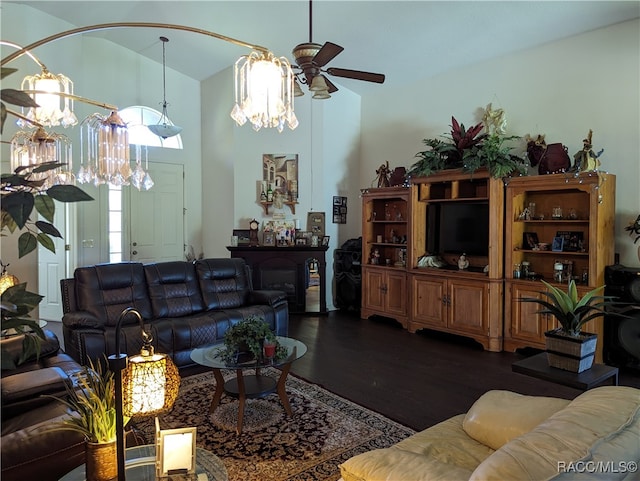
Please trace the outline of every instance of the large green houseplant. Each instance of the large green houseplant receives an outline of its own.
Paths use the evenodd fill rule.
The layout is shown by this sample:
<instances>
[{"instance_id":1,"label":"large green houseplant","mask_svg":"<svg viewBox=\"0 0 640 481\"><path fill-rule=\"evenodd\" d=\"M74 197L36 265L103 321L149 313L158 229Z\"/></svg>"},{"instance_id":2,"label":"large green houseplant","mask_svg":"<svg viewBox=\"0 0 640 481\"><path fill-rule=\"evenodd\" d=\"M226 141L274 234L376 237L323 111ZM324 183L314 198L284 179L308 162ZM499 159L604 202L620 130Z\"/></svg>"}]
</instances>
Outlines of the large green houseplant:
<instances>
[{"instance_id":1,"label":"large green houseplant","mask_svg":"<svg viewBox=\"0 0 640 481\"><path fill-rule=\"evenodd\" d=\"M515 174L525 174L526 168L522 159L510 153L512 149L508 142L521 138L517 136L503 136L496 133L489 134L481 133L483 129L483 124L479 123L467 129L452 116L451 132L449 136L442 136L447 140L433 139L424 139L423 142L429 149L419 152L415 156L421 159L412 165L407 175L412 177L419 176L427 176L442 170L461 168L465 172L472 174L480 168L486 168L494 178L500 178Z\"/></svg>"}]
</instances>

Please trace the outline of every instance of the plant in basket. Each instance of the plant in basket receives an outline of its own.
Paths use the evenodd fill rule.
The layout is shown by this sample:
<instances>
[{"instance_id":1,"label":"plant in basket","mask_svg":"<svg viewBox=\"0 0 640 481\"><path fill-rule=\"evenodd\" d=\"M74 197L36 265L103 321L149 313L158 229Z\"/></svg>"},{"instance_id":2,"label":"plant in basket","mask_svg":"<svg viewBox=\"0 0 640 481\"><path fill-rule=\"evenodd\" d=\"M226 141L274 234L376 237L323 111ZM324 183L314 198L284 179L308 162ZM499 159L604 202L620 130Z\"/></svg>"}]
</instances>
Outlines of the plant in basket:
<instances>
[{"instance_id":1,"label":"plant in basket","mask_svg":"<svg viewBox=\"0 0 640 481\"><path fill-rule=\"evenodd\" d=\"M544 297L538 298L518 298L519 301L536 303L544 307L539 313L552 315L559 323L560 327L545 333L548 357L551 366L576 372L581 372L591 367L595 353L597 338L596 334L581 331L584 324L592 320L610 313L604 309L616 305L624 305L628 303L616 302L614 296L605 296L595 295L605 287L603 286L596 288L579 297L577 288L574 280L570 280L566 292L542 280L541 281L548 290L539 292ZM625 315L619 312L615 315Z\"/></svg>"}]
</instances>

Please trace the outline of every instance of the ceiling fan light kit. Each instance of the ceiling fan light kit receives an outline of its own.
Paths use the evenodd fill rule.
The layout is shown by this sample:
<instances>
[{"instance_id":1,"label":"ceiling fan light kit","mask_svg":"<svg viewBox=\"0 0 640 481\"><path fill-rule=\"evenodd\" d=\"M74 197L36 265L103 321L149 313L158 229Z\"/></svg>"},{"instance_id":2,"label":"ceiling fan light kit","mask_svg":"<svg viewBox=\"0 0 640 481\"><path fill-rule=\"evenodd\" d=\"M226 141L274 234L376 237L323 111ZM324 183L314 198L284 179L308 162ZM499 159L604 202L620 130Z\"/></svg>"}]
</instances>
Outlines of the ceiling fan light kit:
<instances>
[{"instance_id":1,"label":"ceiling fan light kit","mask_svg":"<svg viewBox=\"0 0 640 481\"><path fill-rule=\"evenodd\" d=\"M165 49L166 43L170 40L166 37L162 36L158 38L162 41L163 55L163 91L162 114L157 124L148 125L149 130L156 135L161 137L164 139L177 135L182 131L182 128L173 124L169 119L167 113L167 108L168 104L166 100L166 58Z\"/></svg>"},{"instance_id":2,"label":"ceiling fan light kit","mask_svg":"<svg viewBox=\"0 0 640 481\"><path fill-rule=\"evenodd\" d=\"M331 97L331 93L336 92L338 89L323 73L338 77L346 78L377 83L384 83L385 75L375 73L339 68L322 69L326 65L345 49L341 46L331 42L326 42L322 45L312 42L312 0L309 0L309 42L297 45L292 51L296 66L294 67L295 71L296 87L300 83L308 85L309 90L314 93L312 99L326 99ZM305 95L301 90L295 89L295 96Z\"/></svg>"}]
</instances>

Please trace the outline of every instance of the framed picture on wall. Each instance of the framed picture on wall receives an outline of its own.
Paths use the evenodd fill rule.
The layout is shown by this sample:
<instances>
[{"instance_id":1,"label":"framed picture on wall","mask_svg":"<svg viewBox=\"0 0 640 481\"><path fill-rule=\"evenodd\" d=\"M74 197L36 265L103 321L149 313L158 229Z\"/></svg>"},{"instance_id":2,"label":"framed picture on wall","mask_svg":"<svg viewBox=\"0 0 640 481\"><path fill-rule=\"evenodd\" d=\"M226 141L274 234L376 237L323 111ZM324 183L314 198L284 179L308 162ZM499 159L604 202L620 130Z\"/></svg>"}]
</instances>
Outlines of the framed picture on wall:
<instances>
[{"instance_id":1,"label":"framed picture on wall","mask_svg":"<svg viewBox=\"0 0 640 481\"><path fill-rule=\"evenodd\" d=\"M311 232L312 235L320 237L324 236L325 230L325 212L309 212L307 218L307 231Z\"/></svg>"}]
</instances>

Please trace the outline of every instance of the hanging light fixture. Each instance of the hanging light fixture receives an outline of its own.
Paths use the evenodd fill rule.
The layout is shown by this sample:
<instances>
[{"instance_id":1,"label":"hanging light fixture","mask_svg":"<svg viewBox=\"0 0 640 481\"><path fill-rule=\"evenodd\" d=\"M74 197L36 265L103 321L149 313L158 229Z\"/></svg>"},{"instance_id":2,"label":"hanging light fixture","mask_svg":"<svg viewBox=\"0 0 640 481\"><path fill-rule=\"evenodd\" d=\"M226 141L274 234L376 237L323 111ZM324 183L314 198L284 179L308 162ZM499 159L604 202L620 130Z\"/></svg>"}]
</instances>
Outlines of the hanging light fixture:
<instances>
[{"instance_id":1,"label":"hanging light fixture","mask_svg":"<svg viewBox=\"0 0 640 481\"><path fill-rule=\"evenodd\" d=\"M41 64L42 70L40 74L25 77L22 82L21 89L32 96L38 107L31 107L25 115L27 119L35 121L44 126L48 127L61 125L65 127L75 126L78 122L73 110L73 82L67 77L62 74L55 75L48 71L45 66ZM19 119L17 123L22 127L30 126L25 120Z\"/></svg>"},{"instance_id":2,"label":"hanging light fixture","mask_svg":"<svg viewBox=\"0 0 640 481\"><path fill-rule=\"evenodd\" d=\"M248 55L243 56L234 64L235 98L235 104L230 115L240 127L248 120L256 131L262 128L277 128L280 133L286 124L292 130L298 126L298 121L294 112L294 90L293 75L289 61L283 57L277 58L270 52L263 51L259 52L254 50Z\"/></svg>"},{"instance_id":3,"label":"hanging light fixture","mask_svg":"<svg viewBox=\"0 0 640 481\"><path fill-rule=\"evenodd\" d=\"M54 169L46 169L41 172L32 172L29 180L44 181L42 188L46 189L54 185L69 184L75 184L75 177L72 171L72 155L71 142L66 136L53 132L48 133L41 126L31 131L21 130L14 135L11 141L11 167L12 171L19 167L37 167L53 163L64 164Z\"/></svg>"},{"instance_id":4,"label":"hanging light fixture","mask_svg":"<svg viewBox=\"0 0 640 481\"><path fill-rule=\"evenodd\" d=\"M174 125L169 119L167 113L166 88L166 68L165 49L166 43L170 40L166 37L162 36L158 38L162 41L163 55L163 92L162 115L157 124L147 126L151 132L165 139L176 135L182 131L182 127Z\"/></svg>"}]
</instances>

